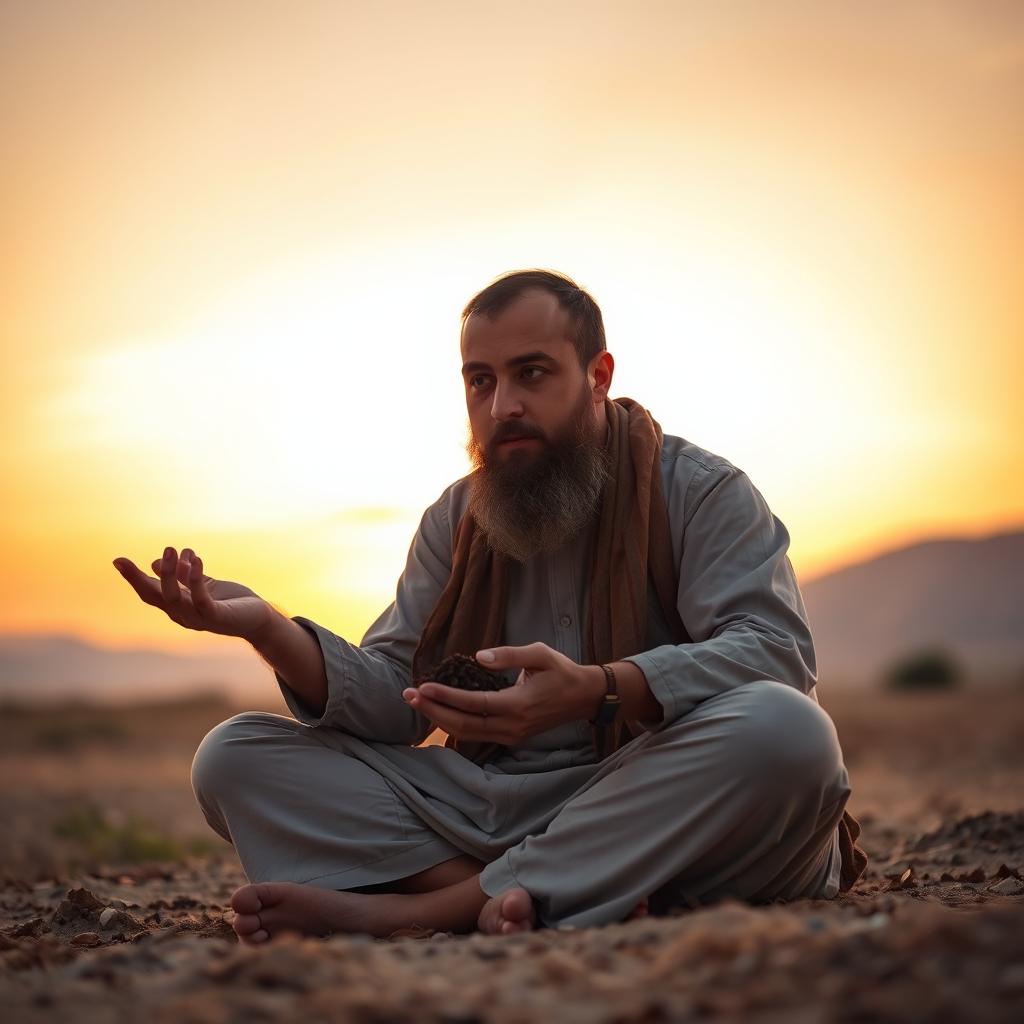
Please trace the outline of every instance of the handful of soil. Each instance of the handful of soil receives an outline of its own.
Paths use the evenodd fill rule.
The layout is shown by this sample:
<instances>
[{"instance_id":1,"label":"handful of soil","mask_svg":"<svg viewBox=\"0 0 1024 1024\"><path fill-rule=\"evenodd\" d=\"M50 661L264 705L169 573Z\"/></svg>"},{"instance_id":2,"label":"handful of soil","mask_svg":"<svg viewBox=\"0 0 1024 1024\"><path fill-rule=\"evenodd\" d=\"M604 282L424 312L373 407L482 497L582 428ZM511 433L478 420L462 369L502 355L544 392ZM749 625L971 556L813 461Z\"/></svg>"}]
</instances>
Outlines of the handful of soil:
<instances>
[{"instance_id":1,"label":"handful of soil","mask_svg":"<svg viewBox=\"0 0 1024 1024\"><path fill-rule=\"evenodd\" d=\"M514 680L509 680L506 675L486 669L473 658L462 654L453 654L443 660L429 672L413 684L418 687L422 682L433 681L464 690L477 691L498 691L514 685Z\"/></svg>"}]
</instances>

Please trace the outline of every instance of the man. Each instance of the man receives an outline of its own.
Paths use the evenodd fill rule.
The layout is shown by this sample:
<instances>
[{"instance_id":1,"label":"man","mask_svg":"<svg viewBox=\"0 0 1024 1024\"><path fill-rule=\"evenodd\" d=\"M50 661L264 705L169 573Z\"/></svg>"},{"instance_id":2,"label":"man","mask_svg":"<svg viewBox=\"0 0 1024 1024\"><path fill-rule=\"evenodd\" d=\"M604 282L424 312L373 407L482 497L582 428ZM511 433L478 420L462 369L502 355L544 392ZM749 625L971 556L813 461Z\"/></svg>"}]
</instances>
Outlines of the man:
<instances>
[{"instance_id":1,"label":"man","mask_svg":"<svg viewBox=\"0 0 1024 1024\"><path fill-rule=\"evenodd\" d=\"M752 902L804 896L831 898L864 870L855 821L843 813L851 790L833 725L815 700L815 660L801 596L787 555L788 533L747 478L728 461L669 435L636 402L608 399L614 366L595 301L568 278L531 270L502 277L472 299L464 311L461 343L473 473L450 486L423 515L393 602L356 646L309 619L285 617L246 587L206 577L199 554L167 548L150 578L125 558L114 563L141 597L183 626L242 637L272 666L294 719L255 712L239 715L211 730L196 753L191 781L210 826L234 844L250 883L234 893L235 929L243 941L257 944L285 931L390 933L408 927L504 933L540 926L599 925L675 904L697 905L731 896ZM473 653L481 666L518 673L515 686L498 692L469 692L422 679L442 656ZM437 726L449 735L447 746L420 745Z\"/></svg>"}]
</instances>

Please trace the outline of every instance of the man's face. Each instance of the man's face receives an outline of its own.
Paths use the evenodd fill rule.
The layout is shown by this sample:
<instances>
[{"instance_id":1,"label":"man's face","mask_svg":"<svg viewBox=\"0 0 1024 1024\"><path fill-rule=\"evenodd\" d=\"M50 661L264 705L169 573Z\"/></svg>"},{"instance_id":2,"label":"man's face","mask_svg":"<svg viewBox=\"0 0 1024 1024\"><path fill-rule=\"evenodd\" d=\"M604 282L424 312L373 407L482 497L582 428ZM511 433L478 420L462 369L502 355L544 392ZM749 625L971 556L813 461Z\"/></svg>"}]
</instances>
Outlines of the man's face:
<instances>
[{"instance_id":1,"label":"man's face","mask_svg":"<svg viewBox=\"0 0 1024 1024\"><path fill-rule=\"evenodd\" d=\"M611 358L605 353L595 360L595 379L581 369L574 346L566 337L568 319L549 292L527 292L492 322L483 317L471 317L463 332L464 377L471 434L468 450L475 469L468 508L494 550L522 562L540 553L558 549L594 519L609 469L603 444L603 403L610 377Z\"/></svg>"},{"instance_id":2,"label":"man's face","mask_svg":"<svg viewBox=\"0 0 1024 1024\"><path fill-rule=\"evenodd\" d=\"M596 406L604 400L591 395L587 376L568 337L569 317L552 294L533 288L519 297L494 320L475 314L465 324L462 337L463 376L473 445L482 464L520 460L524 465L532 462L553 442L566 439L581 428L588 437L596 438L599 426Z\"/></svg>"}]
</instances>

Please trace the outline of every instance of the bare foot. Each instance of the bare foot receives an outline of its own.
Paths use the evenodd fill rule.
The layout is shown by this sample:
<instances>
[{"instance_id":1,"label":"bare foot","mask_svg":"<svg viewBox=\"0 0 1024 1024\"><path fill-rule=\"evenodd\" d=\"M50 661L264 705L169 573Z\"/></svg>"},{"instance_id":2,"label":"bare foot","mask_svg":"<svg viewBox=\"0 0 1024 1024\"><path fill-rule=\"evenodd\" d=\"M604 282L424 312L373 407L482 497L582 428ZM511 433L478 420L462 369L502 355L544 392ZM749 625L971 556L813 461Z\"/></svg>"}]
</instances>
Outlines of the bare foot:
<instances>
[{"instance_id":1,"label":"bare foot","mask_svg":"<svg viewBox=\"0 0 1024 1024\"><path fill-rule=\"evenodd\" d=\"M536 922L536 917L532 900L528 892L522 888L512 888L488 900L480 912L478 920L478 929L485 934L506 934L532 930Z\"/></svg>"},{"instance_id":2,"label":"bare foot","mask_svg":"<svg viewBox=\"0 0 1024 1024\"><path fill-rule=\"evenodd\" d=\"M513 888L490 899L481 910L478 922L478 929L485 934L510 934L516 932L532 930L537 922L532 899L524 888ZM647 916L649 911L649 898L643 897L624 920L633 920Z\"/></svg>"},{"instance_id":3,"label":"bare foot","mask_svg":"<svg viewBox=\"0 0 1024 1024\"><path fill-rule=\"evenodd\" d=\"M242 943L258 944L286 931L319 936L338 932L363 933L384 937L395 929L389 915L381 912L387 909L381 901L389 897L331 890L292 883L264 883L241 886L232 896L231 905L235 912L233 927Z\"/></svg>"}]
</instances>

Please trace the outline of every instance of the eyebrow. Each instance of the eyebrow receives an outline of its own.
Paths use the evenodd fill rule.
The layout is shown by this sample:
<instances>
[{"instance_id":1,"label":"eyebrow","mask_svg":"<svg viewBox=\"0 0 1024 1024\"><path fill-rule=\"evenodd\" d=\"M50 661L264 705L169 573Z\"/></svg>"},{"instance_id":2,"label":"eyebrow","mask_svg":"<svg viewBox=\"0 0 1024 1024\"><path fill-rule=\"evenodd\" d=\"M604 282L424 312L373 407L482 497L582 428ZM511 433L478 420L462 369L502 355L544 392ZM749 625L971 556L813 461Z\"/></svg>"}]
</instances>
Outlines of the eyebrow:
<instances>
[{"instance_id":1,"label":"eyebrow","mask_svg":"<svg viewBox=\"0 0 1024 1024\"><path fill-rule=\"evenodd\" d=\"M538 363L546 363L552 365L557 365L557 360L543 351L539 350L511 358L505 364L507 368L513 368L527 364ZM477 372L491 370L491 365L481 362L469 362L462 365L462 371L463 375Z\"/></svg>"}]
</instances>

